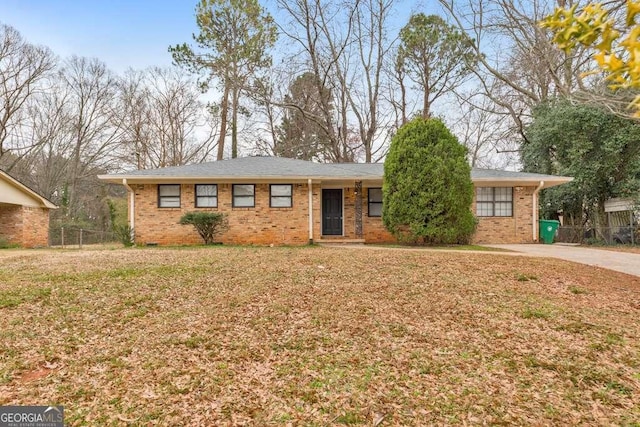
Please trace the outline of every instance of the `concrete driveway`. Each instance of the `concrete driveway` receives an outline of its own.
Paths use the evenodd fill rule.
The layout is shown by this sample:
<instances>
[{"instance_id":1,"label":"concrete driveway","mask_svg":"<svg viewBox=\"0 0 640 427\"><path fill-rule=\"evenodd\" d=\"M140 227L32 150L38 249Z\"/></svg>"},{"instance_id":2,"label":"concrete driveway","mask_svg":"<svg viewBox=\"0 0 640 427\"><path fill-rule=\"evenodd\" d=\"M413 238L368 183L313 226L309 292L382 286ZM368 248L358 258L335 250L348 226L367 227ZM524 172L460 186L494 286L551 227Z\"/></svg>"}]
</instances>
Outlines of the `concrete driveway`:
<instances>
[{"instance_id":1,"label":"concrete driveway","mask_svg":"<svg viewBox=\"0 0 640 427\"><path fill-rule=\"evenodd\" d=\"M506 249L527 254L533 256L557 258L583 264L596 266L633 275L640 277L640 254L628 253L589 248L578 246L572 246L555 244L551 245L539 244L502 244L500 245L485 245L487 246Z\"/></svg>"}]
</instances>

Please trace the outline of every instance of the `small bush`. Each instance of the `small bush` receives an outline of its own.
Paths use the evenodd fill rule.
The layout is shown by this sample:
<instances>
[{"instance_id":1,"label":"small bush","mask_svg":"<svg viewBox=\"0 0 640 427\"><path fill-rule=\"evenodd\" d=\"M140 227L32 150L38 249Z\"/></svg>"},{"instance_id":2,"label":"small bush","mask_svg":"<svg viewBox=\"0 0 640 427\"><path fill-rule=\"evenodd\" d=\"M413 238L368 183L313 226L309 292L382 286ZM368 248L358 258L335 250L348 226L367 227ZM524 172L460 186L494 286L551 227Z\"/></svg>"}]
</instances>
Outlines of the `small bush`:
<instances>
[{"instance_id":1,"label":"small bush","mask_svg":"<svg viewBox=\"0 0 640 427\"><path fill-rule=\"evenodd\" d=\"M15 248L19 247L19 245L12 243L9 242L6 238L2 237L0 237L0 249L6 249Z\"/></svg>"},{"instance_id":2,"label":"small bush","mask_svg":"<svg viewBox=\"0 0 640 427\"><path fill-rule=\"evenodd\" d=\"M206 244L211 244L215 243L215 237L228 229L228 220L225 214L214 212L188 212L180 218L179 224L186 225L193 225Z\"/></svg>"},{"instance_id":3,"label":"small bush","mask_svg":"<svg viewBox=\"0 0 640 427\"><path fill-rule=\"evenodd\" d=\"M134 234L134 229L127 224L123 225L114 225L113 230L115 235L122 244L126 247L130 247L134 245L134 240L133 238Z\"/></svg>"}]
</instances>

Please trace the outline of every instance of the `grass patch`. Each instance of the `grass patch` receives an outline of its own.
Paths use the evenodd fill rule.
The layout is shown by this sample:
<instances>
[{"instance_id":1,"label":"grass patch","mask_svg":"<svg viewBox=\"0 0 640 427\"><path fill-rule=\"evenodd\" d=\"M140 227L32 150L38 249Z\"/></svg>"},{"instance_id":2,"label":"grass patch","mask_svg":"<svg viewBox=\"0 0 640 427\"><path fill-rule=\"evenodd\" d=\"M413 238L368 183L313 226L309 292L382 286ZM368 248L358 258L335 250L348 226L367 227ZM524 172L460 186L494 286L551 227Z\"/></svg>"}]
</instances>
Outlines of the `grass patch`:
<instances>
[{"instance_id":1,"label":"grass patch","mask_svg":"<svg viewBox=\"0 0 640 427\"><path fill-rule=\"evenodd\" d=\"M534 281L538 281L538 277L536 275L520 273L517 273L516 278L517 281L521 282Z\"/></svg>"},{"instance_id":2,"label":"grass patch","mask_svg":"<svg viewBox=\"0 0 640 427\"><path fill-rule=\"evenodd\" d=\"M397 244L377 244L367 244L366 246L386 248L398 248L413 249L436 250L448 250L471 251L494 252L513 252L513 251L506 249L490 247L479 245L454 245L432 246L407 245Z\"/></svg>"},{"instance_id":3,"label":"grass patch","mask_svg":"<svg viewBox=\"0 0 640 427\"><path fill-rule=\"evenodd\" d=\"M33 288L29 287L14 290L0 291L0 308L16 307L27 302L35 302L48 300L51 294L51 288Z\"/></svg>"},{"instance_id":4,"label":"grass patch","mask_svg":"<svg viewBox=\"0 0 640 427\"><path fill-rule=\"evenodd\" d=\"M521 317L525 319L548 319L552 316L552 312L548 307L542 306L534 307L528 306L523 309L521 313Z\"/></svg>"},{"instance_id":5,"label":"grass patch","mask_svg":"<svg viewBox=\"0 0 640 427\"><path fill-rule=\"evenodd\" d=\"M584 289L580 287L574 285L570 285L572 286L569 286L569 290L572 294L577 295L581 295L589 293Z\"/></svg>"}]
</instances>

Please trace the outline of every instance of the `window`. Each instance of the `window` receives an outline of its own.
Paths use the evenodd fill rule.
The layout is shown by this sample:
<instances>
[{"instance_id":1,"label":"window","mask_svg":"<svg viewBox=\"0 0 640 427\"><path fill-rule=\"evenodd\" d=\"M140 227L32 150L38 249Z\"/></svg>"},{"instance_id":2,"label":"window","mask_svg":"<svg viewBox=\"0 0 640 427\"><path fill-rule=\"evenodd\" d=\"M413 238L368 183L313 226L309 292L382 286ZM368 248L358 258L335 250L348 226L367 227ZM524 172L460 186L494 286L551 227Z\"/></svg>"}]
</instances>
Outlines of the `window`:
<instances>
[{"instance_id":1,"label":"window","mask_svg":"<svg viewBox=\"0 0 640 427\"><path fill-rule=\"evenodd\" d=\"M368 217L382 217L382 201L383 203L382 188L368 188Z\"/></svg>"},{"instance_id":2,"label":"window","mask_svg":"<svg viewBox=\"0 0 640 427\"><path fill-rule=\"evenodd\" d=\"M509 217L513 215L513 191L512 187L478 187L476 191L476 215L480 217Z\"/></svg>"},{"instance_id":3,"label":"window","mask_svg":"<svg viewBox=\"0 0 640 427\"><path fill-rule=\"evenodd\" d=\"M270 187L270 207L281 208L285 208L292 207L292 184L271 184Z\"/></svg>"},{"instance_id":4,"label":"window","mask_svg":"<svg viewBox=\"0 0 640 427\"><path fill-rule=\"evenodd\" d=\"M180 208L180 184L159 184L158 187L158 207L165 208Z\"/></svg>"},{"instance_id":5,"label":"window","mask_svg":"<svg viewBox=\"0 0 640 427\"><path fill-rule=\"evenodd\" d=\"M255 207L255 184L233 184L232 190L233 194L233 207Z\"/></svg>"},{"instance_id":6,"label":"window","mask_svg":"<svg viewBox=\"0 0 640 427\"><path fill-rule=\"evenodd\" d=\"M195 198L196 196L195 205L197 207L217 207L217 184L195 184Z\"/></svg>"}]
</instances>

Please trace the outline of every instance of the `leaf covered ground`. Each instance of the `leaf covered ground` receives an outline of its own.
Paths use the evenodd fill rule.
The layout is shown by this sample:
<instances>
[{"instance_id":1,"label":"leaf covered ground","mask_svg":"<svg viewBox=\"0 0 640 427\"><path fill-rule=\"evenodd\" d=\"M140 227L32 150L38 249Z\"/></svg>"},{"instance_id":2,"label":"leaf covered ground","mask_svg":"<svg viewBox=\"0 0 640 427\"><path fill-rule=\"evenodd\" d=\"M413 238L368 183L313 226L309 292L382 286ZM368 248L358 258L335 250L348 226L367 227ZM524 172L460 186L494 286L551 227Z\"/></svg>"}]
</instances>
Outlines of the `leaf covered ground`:
<instances>
[{"instance_id":1,"label":"leaf covered ground","mask_svg":"<svg viewBox=\"0 0 640 427\"><path fill-rule=\"evenodd\" d=\"M68 425L371 425L488 424L548 425L557 424L634 424L640 422L640 279L618 273L554 260L494 254L336 248L261 248L217 247L174 249L0 251L0 404L62 404Z\"/></svg>"}]
</instances>

